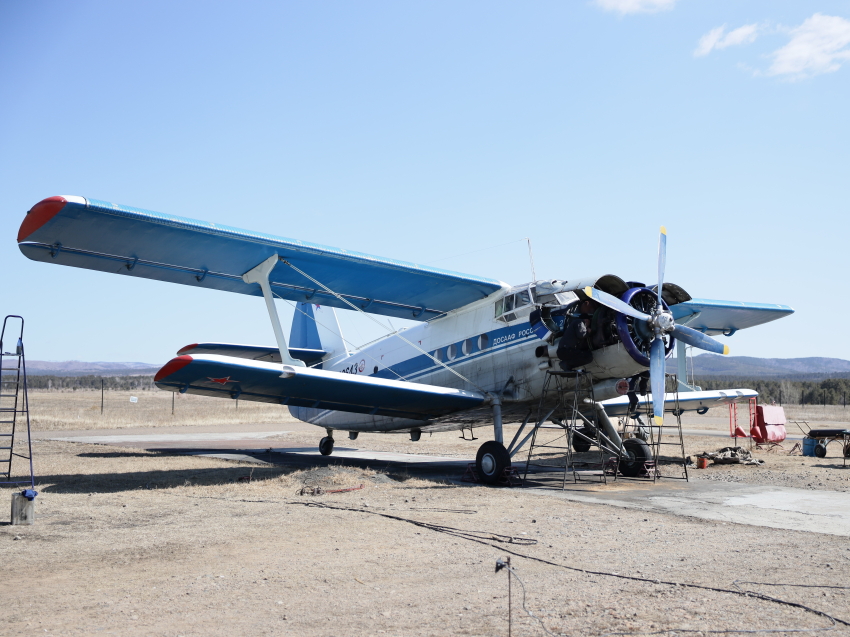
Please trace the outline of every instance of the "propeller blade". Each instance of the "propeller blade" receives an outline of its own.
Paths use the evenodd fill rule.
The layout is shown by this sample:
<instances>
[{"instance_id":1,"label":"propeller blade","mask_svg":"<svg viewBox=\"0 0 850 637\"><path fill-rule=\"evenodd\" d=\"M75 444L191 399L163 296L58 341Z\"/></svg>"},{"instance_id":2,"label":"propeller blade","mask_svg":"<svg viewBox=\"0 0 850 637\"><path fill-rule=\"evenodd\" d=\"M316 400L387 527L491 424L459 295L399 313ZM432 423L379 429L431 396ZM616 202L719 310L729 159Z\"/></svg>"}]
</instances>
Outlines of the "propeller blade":
<instances>
[{"instance_id":1,"label":"propeller blade","mask_svg":"<svg viewBox=\"0 0 850 637\"><path fill-rule=\"evenodd\" d=\"M657 290L658 300L658 305L662 306L662 294L663 284L666 262L666 246L667 236L665 226L661 226L660 231L658 254L658 286Z\"/></svg>"},{"instance_id":2,"label":"propeller blade","mask_svg":"<svg viewBox=\"0 0 850 637\"><path fill-rule=\"evenodd\" d=\"M661 426L663 421L665 394L665 345L662 338L657 337L651 342L650 361L650 377L654 419L656 425Z\"/></svg>"},{"instance_id":3,"label":"propeller blade","mask_svg":"<svg viewBox=\"0 0 850 637\"><path fill-rule=\"evenodd\" d=\"M604 305L616 311L640 320L646 321L650 320L650 316L641 312L612 295L591 287L585 287L584 292L587 296Z\"/></svg>"},{"instance_id":4,"label":"propeller blade","mask_svg":"<svg viewBox=\"0 0 850 637\"><path fill-rule=\"evenodd\" d=\"M676 324L672 332L673 336L686 344L714 353L719 354L728 355L729 351L729 347L710 337L700 332L689 327Z\"/></svg>"}]
</instances>

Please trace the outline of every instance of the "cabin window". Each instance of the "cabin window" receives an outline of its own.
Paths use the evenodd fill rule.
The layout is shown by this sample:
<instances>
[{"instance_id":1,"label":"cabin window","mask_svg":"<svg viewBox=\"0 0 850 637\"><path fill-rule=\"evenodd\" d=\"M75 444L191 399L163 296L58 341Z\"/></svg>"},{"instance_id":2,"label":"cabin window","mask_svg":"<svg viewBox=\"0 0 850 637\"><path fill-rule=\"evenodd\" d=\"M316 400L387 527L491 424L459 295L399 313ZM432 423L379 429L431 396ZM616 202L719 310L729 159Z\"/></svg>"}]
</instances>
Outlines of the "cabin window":
<instances>
[{"instance_id":1,"label":"cabin window","mask_svg":"<svg viewBox=\"0 0 850 637\"><path fill-rule=\"evenodd\" d=\"M502 298L497 301L495 305L495 316L497 317L501 315L503 313L504 309L504 299Z\"/></svg>"},{"instance_id":2,"label":"cabin window","mask_svg":"<svg viewBox=\"0 0 850 637\"><path fill-rule=\"evenodd\" d=\"M433 356L437 361L442 361L443 359L443 354L442 349L438 349L434 351Z\"/></svg>"},{"instance_id":3,"label":"cabin window","mask_svg":"<svg viewBox=\"0 0 850 637\"><path fill-rule=\"evenodd\" d=\"M457 356L457 347L455 344L451 344L447 349L447 356L448 360L454 360Z\"/></svg>"},{"instance_id":4,"label":"cabin window","mask_svg":"<svg viewBox=\"0 0 850 637\"><path fill-rule=\"evenodd\" d=\"M524 306L530 304L530 295L528 290L524 290L515 294L515 307L519 308Z\"/></svg>"},{"instance_id":5,"label":"cabin window","mask_svg":"<svg viewBox=\"0 0 850 637\"><path fill-rule=\"evenodd\" d=\"M514 295L510 295L504 298L504 312L509 312L513 310L515 306L514 303Z\"/></svg>"},{"instance_id":6,"label":"cabin window","mask_svg":"<svg viewBox=\"0 0 850 637\"><path fill-rule=\"evenodd\" d=\"M474 342L472 338L464 340L462 347L462 351L464 355L468 355L472 353L474 346Z\"/></svg>"},{"instance_id":7,"label":"cabin window","mask_svg":"<svg viewBox=\"0 0 850 637\"><path fill-rule=\"evenodd\" d=\"M490 345L490 340L488 334L483 334L478 337L478 346L479 350L486 350Z\"/></svg>"}]
</instances>

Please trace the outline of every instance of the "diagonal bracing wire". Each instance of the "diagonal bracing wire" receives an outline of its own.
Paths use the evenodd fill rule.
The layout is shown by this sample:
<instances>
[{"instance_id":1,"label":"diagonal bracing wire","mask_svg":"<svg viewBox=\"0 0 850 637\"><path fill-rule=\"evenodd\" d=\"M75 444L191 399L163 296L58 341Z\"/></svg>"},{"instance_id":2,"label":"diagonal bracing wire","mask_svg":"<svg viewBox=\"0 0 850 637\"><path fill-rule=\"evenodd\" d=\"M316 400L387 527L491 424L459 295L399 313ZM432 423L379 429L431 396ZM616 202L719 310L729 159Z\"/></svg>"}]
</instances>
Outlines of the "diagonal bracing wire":
<instances>
[{"instance_id":1,"label":"diagonal bracing wire","mask_svg":"<svg viewBox=\"0 0 850 637\"><path fill-rule=\"evenodd\" d=\"M272 290L272 294L292 306L294 310L313 320L318 325L323 327L329 331L333 331L333 330L316 319L315 316L311 316L299 308L295 303L283 298ZM351 346L358 351L362 351L360 347L348 340L340 334L340 336L345 343ZM394 374L401 380L405 380L405 378L389 366L385 366L385 369L387 369ZM372 356L364 353L362 354L374 362L380 364L380 362ZM343 356L347 356L348 352L333 357L327 361L321 361L324 362L328 362ZM313 366L320 364L316 363Z\"/></svg>"},{"instance_id":2,"label":"diagonal bracing wire","mask_svg":"<svg viewBox=\"0 0 850 637\"><path fill-rule=\"evenodd\" d=\"M355 305L325 285L296 267L285 259L281 259L281 262L288 266L338 299L353 309L359 312L386 330L387 327L371 315ZM487 391L454 369L439 360L434 356L400 334L396 332L396 336L418 351L426 356L465 382L471 385L486 395L490 395Z\"/></svg>"}]
</instances>

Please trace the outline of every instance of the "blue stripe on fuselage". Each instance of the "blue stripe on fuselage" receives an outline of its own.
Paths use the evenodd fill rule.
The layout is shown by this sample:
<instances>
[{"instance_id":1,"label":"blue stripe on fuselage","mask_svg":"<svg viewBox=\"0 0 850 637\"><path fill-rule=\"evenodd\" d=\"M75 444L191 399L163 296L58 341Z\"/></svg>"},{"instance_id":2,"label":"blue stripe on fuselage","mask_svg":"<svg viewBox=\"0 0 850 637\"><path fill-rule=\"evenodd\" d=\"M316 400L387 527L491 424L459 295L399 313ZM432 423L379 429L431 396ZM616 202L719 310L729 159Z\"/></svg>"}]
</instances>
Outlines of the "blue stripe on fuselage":
<instances>
[{"instance_id":1,"label":"blue stripe on fuselage","mask_svg":"<svg viewBox=\"0 0 850 637\"><path fill-rule=\"evenodd\" d=\"M528 323L518 325L508 326L485 333L491 346L483 350L478 347L479 336L471 337L473 349L470 354L462 355L462 345L466 339L454 343L461 355L450 361L443 361L446 366L453 367L492 354L502 351L516 345L538 338ZM436 364L430 356L418 355L386 368L371 376L379 378L413 380L445 368L441 365ZM441 347L442 350L452 344L448 344Z\"/></svg>"}]
</instances>

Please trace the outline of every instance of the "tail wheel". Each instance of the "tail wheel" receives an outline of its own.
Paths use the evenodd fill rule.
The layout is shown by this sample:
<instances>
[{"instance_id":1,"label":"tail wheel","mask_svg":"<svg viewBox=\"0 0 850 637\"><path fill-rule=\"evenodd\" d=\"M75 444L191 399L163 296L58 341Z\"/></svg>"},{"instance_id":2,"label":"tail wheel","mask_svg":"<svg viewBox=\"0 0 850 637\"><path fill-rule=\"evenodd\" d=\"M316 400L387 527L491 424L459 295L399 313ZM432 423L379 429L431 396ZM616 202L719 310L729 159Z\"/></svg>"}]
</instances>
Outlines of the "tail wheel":
<instances>
[{"instance_id":1,"label":"tail wheel","mask_svg":"<svg viewBox=\"0 0 850 637\"><path fill-rule=\"evenodd\" d=\"M622 475L628 477L636 477L645 471L645 463L653 459L651 448L645 441L638 438L628 438L623 443L624 455L620 458L619 470Z\"/></svg>"},{"instance_id":2,"label":"tail wheel","mask_svg":"<svg viewBox=\"0 0 850 637\"><path fill-rule=\"evenodd\" d=\"M504 474L506 468L510 466L511 462L510 456L504 446L500 443L496 441L489 441L482 444L477 453L476 460L476 467L481 480L486 483L492 484L498 481Z\"/></svg>"}]
</instances>

